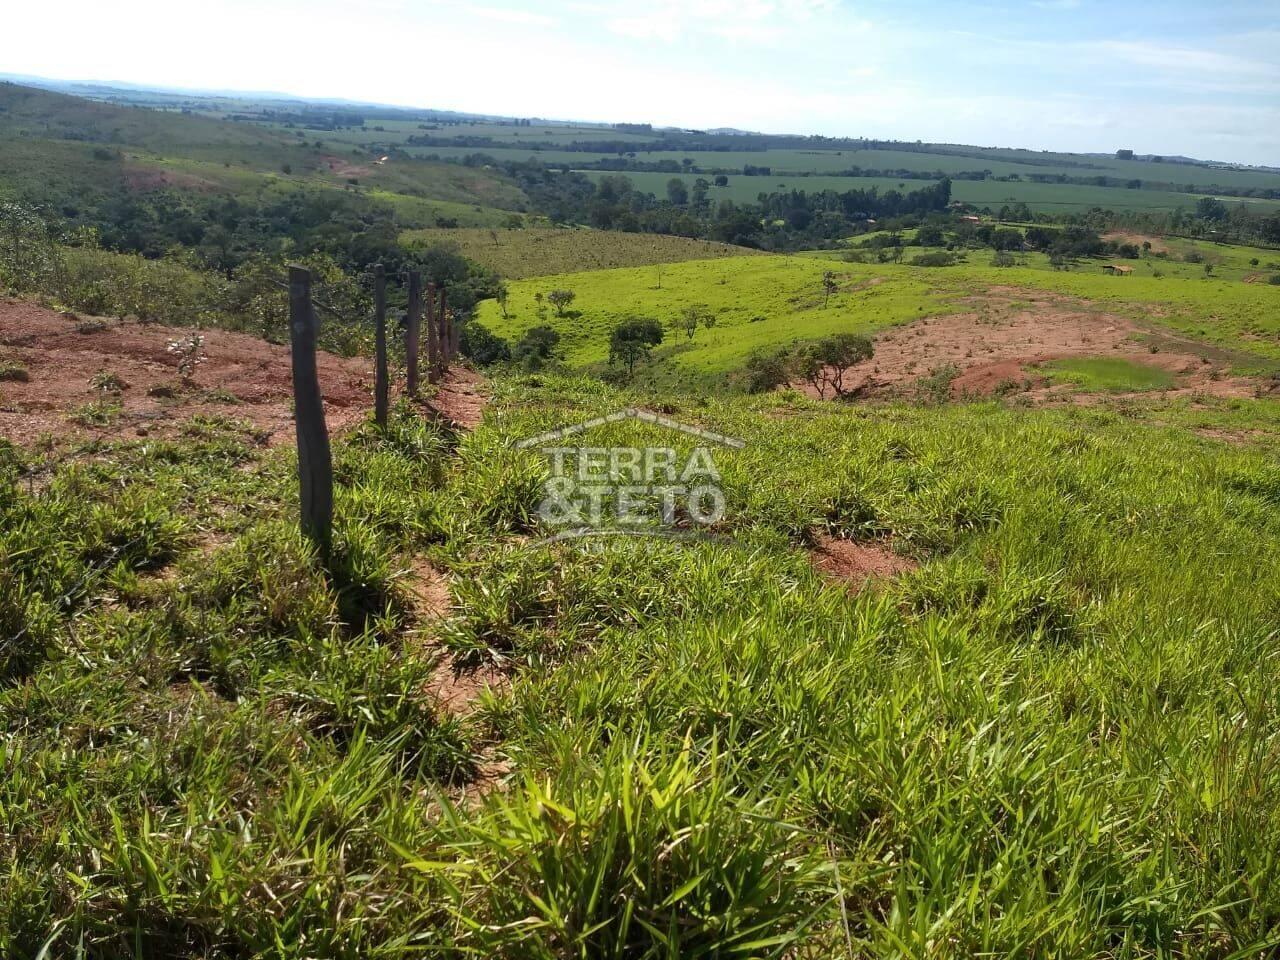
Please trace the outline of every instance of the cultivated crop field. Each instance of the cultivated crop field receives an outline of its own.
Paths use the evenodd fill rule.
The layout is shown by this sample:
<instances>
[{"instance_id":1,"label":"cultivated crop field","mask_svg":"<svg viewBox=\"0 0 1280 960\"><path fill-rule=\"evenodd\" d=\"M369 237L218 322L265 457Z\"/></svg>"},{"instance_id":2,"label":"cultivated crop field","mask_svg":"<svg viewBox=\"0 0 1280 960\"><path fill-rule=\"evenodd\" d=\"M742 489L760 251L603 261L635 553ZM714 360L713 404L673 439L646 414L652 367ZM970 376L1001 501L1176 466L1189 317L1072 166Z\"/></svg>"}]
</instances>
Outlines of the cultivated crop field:
<instances>
[{"instance_id":1,"label":"cultivated crop field","mask_svg":"<svg viewBox=\"0 0 1280 960\"><path fill-rule=\"evenodd\" d=\"M664 235L564 229L527 228L516 230L467 230L463 229L406 231L400 239L413 246L454 245L467 258L491 268L505 278L513 279L596 270L738 256L759 255L758 251L716 242Z\"/></svg>"},{"instance_id":2,"label":"cultivated crop field","mask_svg":"<svg viewBox=\"0 0 1280 960\"><path fill-rule=\"evenodd\" d=\"M998 207L1023 202L1036 212L1081 212L1097 207L1143 211L1167 211L1193 208L1198 197L1192 194L1158 190L1132 190L1071 184L956 180L952 182L952 198L981 207ZM759 194L798 190L814 193L829 190L840 192L874 188L882 193L892 189L904 194L930 185L930 181L877 177L791 176L774 171L770 176L729 175L727 187L711 187L709 194L713 201L729 199L739 203L755 202ZM679 177L691 190L699 175L645 172L623 172L639 190L665 197L667 184L673 177ZM1243 203L1261 213L1280 209L1280 201L1242 198L1225 198L1229 204ZM597 171L583 171L594 180L615 174Z\"/></svg>"}]
</instances>

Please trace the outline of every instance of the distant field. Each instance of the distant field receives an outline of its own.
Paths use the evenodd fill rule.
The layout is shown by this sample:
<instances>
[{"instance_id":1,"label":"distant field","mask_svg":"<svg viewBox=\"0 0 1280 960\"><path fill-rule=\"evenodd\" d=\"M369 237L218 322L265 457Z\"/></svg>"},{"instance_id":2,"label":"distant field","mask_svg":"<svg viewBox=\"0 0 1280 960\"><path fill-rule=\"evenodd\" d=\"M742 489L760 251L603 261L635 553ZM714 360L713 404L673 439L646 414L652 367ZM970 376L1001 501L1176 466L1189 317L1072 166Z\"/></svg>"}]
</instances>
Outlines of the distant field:
<instances>
[{"instance_id":1,"label":"distant field","mask_svg":"<svg viewBox=\"0 0 1280 960\"><path fill-rule=\"evenodd\" d=\"M1104 176L1192 185L1280 188L1280 174L1257 170L1201 167L1197 165L1118 160L1114 158L1040 154L1021 151L958 154L889 150L848 150L652 151L639 147L632 158L644 162L692 160L701 170L739 170L746 164L769 167L773 174L834 174L856 166L865 169L955 173L986 170L995 176L1065 175L1072 177ZM561 163L573 166L602 159L618 159L617 153L596 153L549 149L533 150L523 142L491 148L411 147L410 151L453 159L478 152L490 153L500 159L524 160L533 157L548 163Z\"/></svg>"},{"instance_id":2,"label":"distant field","mask_svg":"<svg viewBox=\"0 0 1280 960\"><path fill-rule=\"evenodd\" d=\"M590 367L607 361L609 332L619 320L632 315L654 317L668 327L667 338L654 355L670 363L675 382L710 384L741 367L752 352L845 331L871 333L912 320L971 309L964 300L997 289L1037 288L1077 299L1089 309L1103 310L1201 342L1240 372L1274 371L1280 358L1280 287L1204 275L1200 264L1137 263L1139 273L1123 279L1102 273L1102 261L1086 262L1067 272L1053 271L1043 255L1027 255L1025 267L989 267L989 252L974 251L969 262L948 268L924 268L905 265L844 263L818 256L741 258L673 264L662 271L661 288L653 268L605 270L530 279L512 283L506 318L493 302L482 303L478 319L500 335L515 340L535 324L546 323L561 332L564 359L571 367ZM691 341L671 326L685 306L705 306L717 319L712 329L700 328ZM534 294L569 288L578 295L566 317L558 317L550 308L539 318ZM824 306L821 279L827 269L835 270L840 289ZM1155 277L1162 267L1176 272Z\"/></svg>"},{"instance_id":3,"label":"distant field","mask_svg":"<svg viewBox=\"0 0 1280 960\"><path fill-rule=\"evenodd\" d=\"M378 164L376 158L322 132L293 130L246 123L234 123L173 112L121 107L0 83L0 191L38 203L49 197L73 197L86 202L104 194L165 189L202 193L224 192L245 196L319 187L363 195L395 207L401 227L431 227L440 218L456 220L461 226L489 226L502 222L510 212L526 209L527 199L515 184L498 172L454 164L407 160Z\"/></svg>"},{"instance_id":4,"label":"distant field","mask_svg":"<svg viewBox=\"0 0 1280 960\"><path fill-rule=\"evenodd\" d=\"M574 272L749 255L759 255L758 251L721 243L663 235L568 229L529 229L515 230L413 230L402 234L402 240L410 244L456 243L463 255L495 270L504 278L513 279Z\"/></svg>"},{"instance_id":5,"label":"distant field","mask_svg":"<svg viewBox=\"0 0 1280 960\"><path fill-rule=\"evenodd\" d=\"M957 180L952 182L952 199L994 208L1022 201L1037 212L1067 212L1088 210L1094 207L1151 211L1169 211L1180 207L1189 210L1195 206L1197 195L1167 191L1127 189L1066 184ZM709 195L714 202L727 198L739 203L755 202L759 194L796 189L812 193L826 190L843 191L875 188L882 192L892 189L905 193L931 186L932 181L888 178L817 176L775 176L729 176L726 187L711 187ZM624 172L636 188L663 197L670 179L678 175L692 188L696 175L644 172ZM1257 210L1280 210L1280 201L1225 198L1228 204L1243 203ZM597 181L611 172L585 171L587 176Z\"/></svg>"}]
</instances>

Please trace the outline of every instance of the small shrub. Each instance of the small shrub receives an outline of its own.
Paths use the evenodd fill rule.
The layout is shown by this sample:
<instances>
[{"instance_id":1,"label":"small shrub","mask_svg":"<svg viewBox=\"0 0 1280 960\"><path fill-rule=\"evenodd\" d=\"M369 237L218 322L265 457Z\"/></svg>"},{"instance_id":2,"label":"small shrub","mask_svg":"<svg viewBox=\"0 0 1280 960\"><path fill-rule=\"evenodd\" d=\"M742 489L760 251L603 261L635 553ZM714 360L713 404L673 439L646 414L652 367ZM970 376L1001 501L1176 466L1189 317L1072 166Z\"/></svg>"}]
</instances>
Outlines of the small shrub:
<instances>
[{"instance_id":1,"label":"small shrub","mask_svg":"<svg viewBox=\"0 0 1280 960\"><path fill-rule=\"evenodd\" d=\"M956 253L944 251L935 251L916 256L910 261L911 265L934 268L951 266L959 262L960 256Z\"/></svg>"},{"instance_id":2,"label":"small shrub","mask_svg":"<svg viewBox=\"0 0 1280 960\"><path fill-rule=\"evenodd\" d=\"M19 363L12 361L0 361L0 382L17 382L24 383L29 382L30 377L29 373L25 367Z\"/></svg>"},{"instance_id":3,"label":"small shrub","mask_svg":"<svg viewBox=\"0 0 1280 960\"><path fill-rule=\"evenodd\" d=\"M102 370L95 374L89 381L90 385L101 392L108 394L117 395L129 387L128 383L116 374L110 371Z\"/></svg>"}]
</instances>

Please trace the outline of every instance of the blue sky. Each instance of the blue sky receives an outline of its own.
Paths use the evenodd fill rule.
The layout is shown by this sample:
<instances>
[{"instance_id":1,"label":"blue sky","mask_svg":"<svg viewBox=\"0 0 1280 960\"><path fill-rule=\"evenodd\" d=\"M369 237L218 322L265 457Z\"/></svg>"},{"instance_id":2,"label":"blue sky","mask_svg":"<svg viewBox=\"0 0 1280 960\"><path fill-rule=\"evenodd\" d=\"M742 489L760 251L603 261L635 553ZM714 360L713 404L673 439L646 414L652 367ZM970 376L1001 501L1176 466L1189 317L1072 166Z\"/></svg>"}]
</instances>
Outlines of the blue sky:
<instances>
[{"instance_id":1,"label":"blue sky","mask_svg":"<svg viewBox=\"0 0 1280 960\"><path fill-rule=\"evenodd\" d=\"M1280 166L1280 4L1277 0L1125 2L1031 0L1015 3L831 0L479 0L316 0L191 2L187 0L62 0L5 11L9 38L1 70L45 76L226 89L265 90L502 114L941 141L1088 151L1134 150Z\"/></svg>"}]
</instances>

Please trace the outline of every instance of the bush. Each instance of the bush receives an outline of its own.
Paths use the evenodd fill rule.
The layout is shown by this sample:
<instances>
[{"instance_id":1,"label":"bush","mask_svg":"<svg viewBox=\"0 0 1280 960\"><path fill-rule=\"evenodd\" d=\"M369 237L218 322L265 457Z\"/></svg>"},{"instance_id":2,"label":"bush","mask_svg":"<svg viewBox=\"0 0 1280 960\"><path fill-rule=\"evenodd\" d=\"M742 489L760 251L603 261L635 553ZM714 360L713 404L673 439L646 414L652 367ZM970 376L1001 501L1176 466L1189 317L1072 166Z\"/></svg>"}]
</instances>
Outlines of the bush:
<instances>
[{"instance_id":1,"label":"bush","mask_svg":"<svg viewBox=\"0 0 1280 960\"><path fill-rule=\"evenodd\" d=\"M548 326L539 325L529 329L517 344L513 352L514 359L521 362L527 370L533 371L540 370L545 363L553 357L555 348L561 340L560 334Z\"/></svg>"},{"instance_id":2,"label":"bush","mask_svg":"<svg viewBox=\"0 0 1280 960\"><path fill-rule=\"evenodd\" d=\"M763 393L771 391L789 381L788 352L784 349L771 352L756 352L749 357L745 364L746 388L749 393Z\"/></svg>"},{"instance_id":3,"label":"bush","mask_svg":"<svg viewBox=\"0 0 1280 960\"><path fill-rule=\"evenodd\" d=\"M959 262L959 256L952 252L940 251L917 255L910 261L911 265L927 267L945 267L953 265Z\"/></svg>"},{"instance_id":4,"label":"bush","mask_svg":"<svg viewBox=\"0 0 1280 960\"><path fill-rule=\"evenodd\" d=\"M510 360L512 355L510 347L506 340L492 332L478 322L470 321L463 326L460 332L460 347L462 354L480 365L486 366L491 364Z\"/></svg>"}]
</instances>

